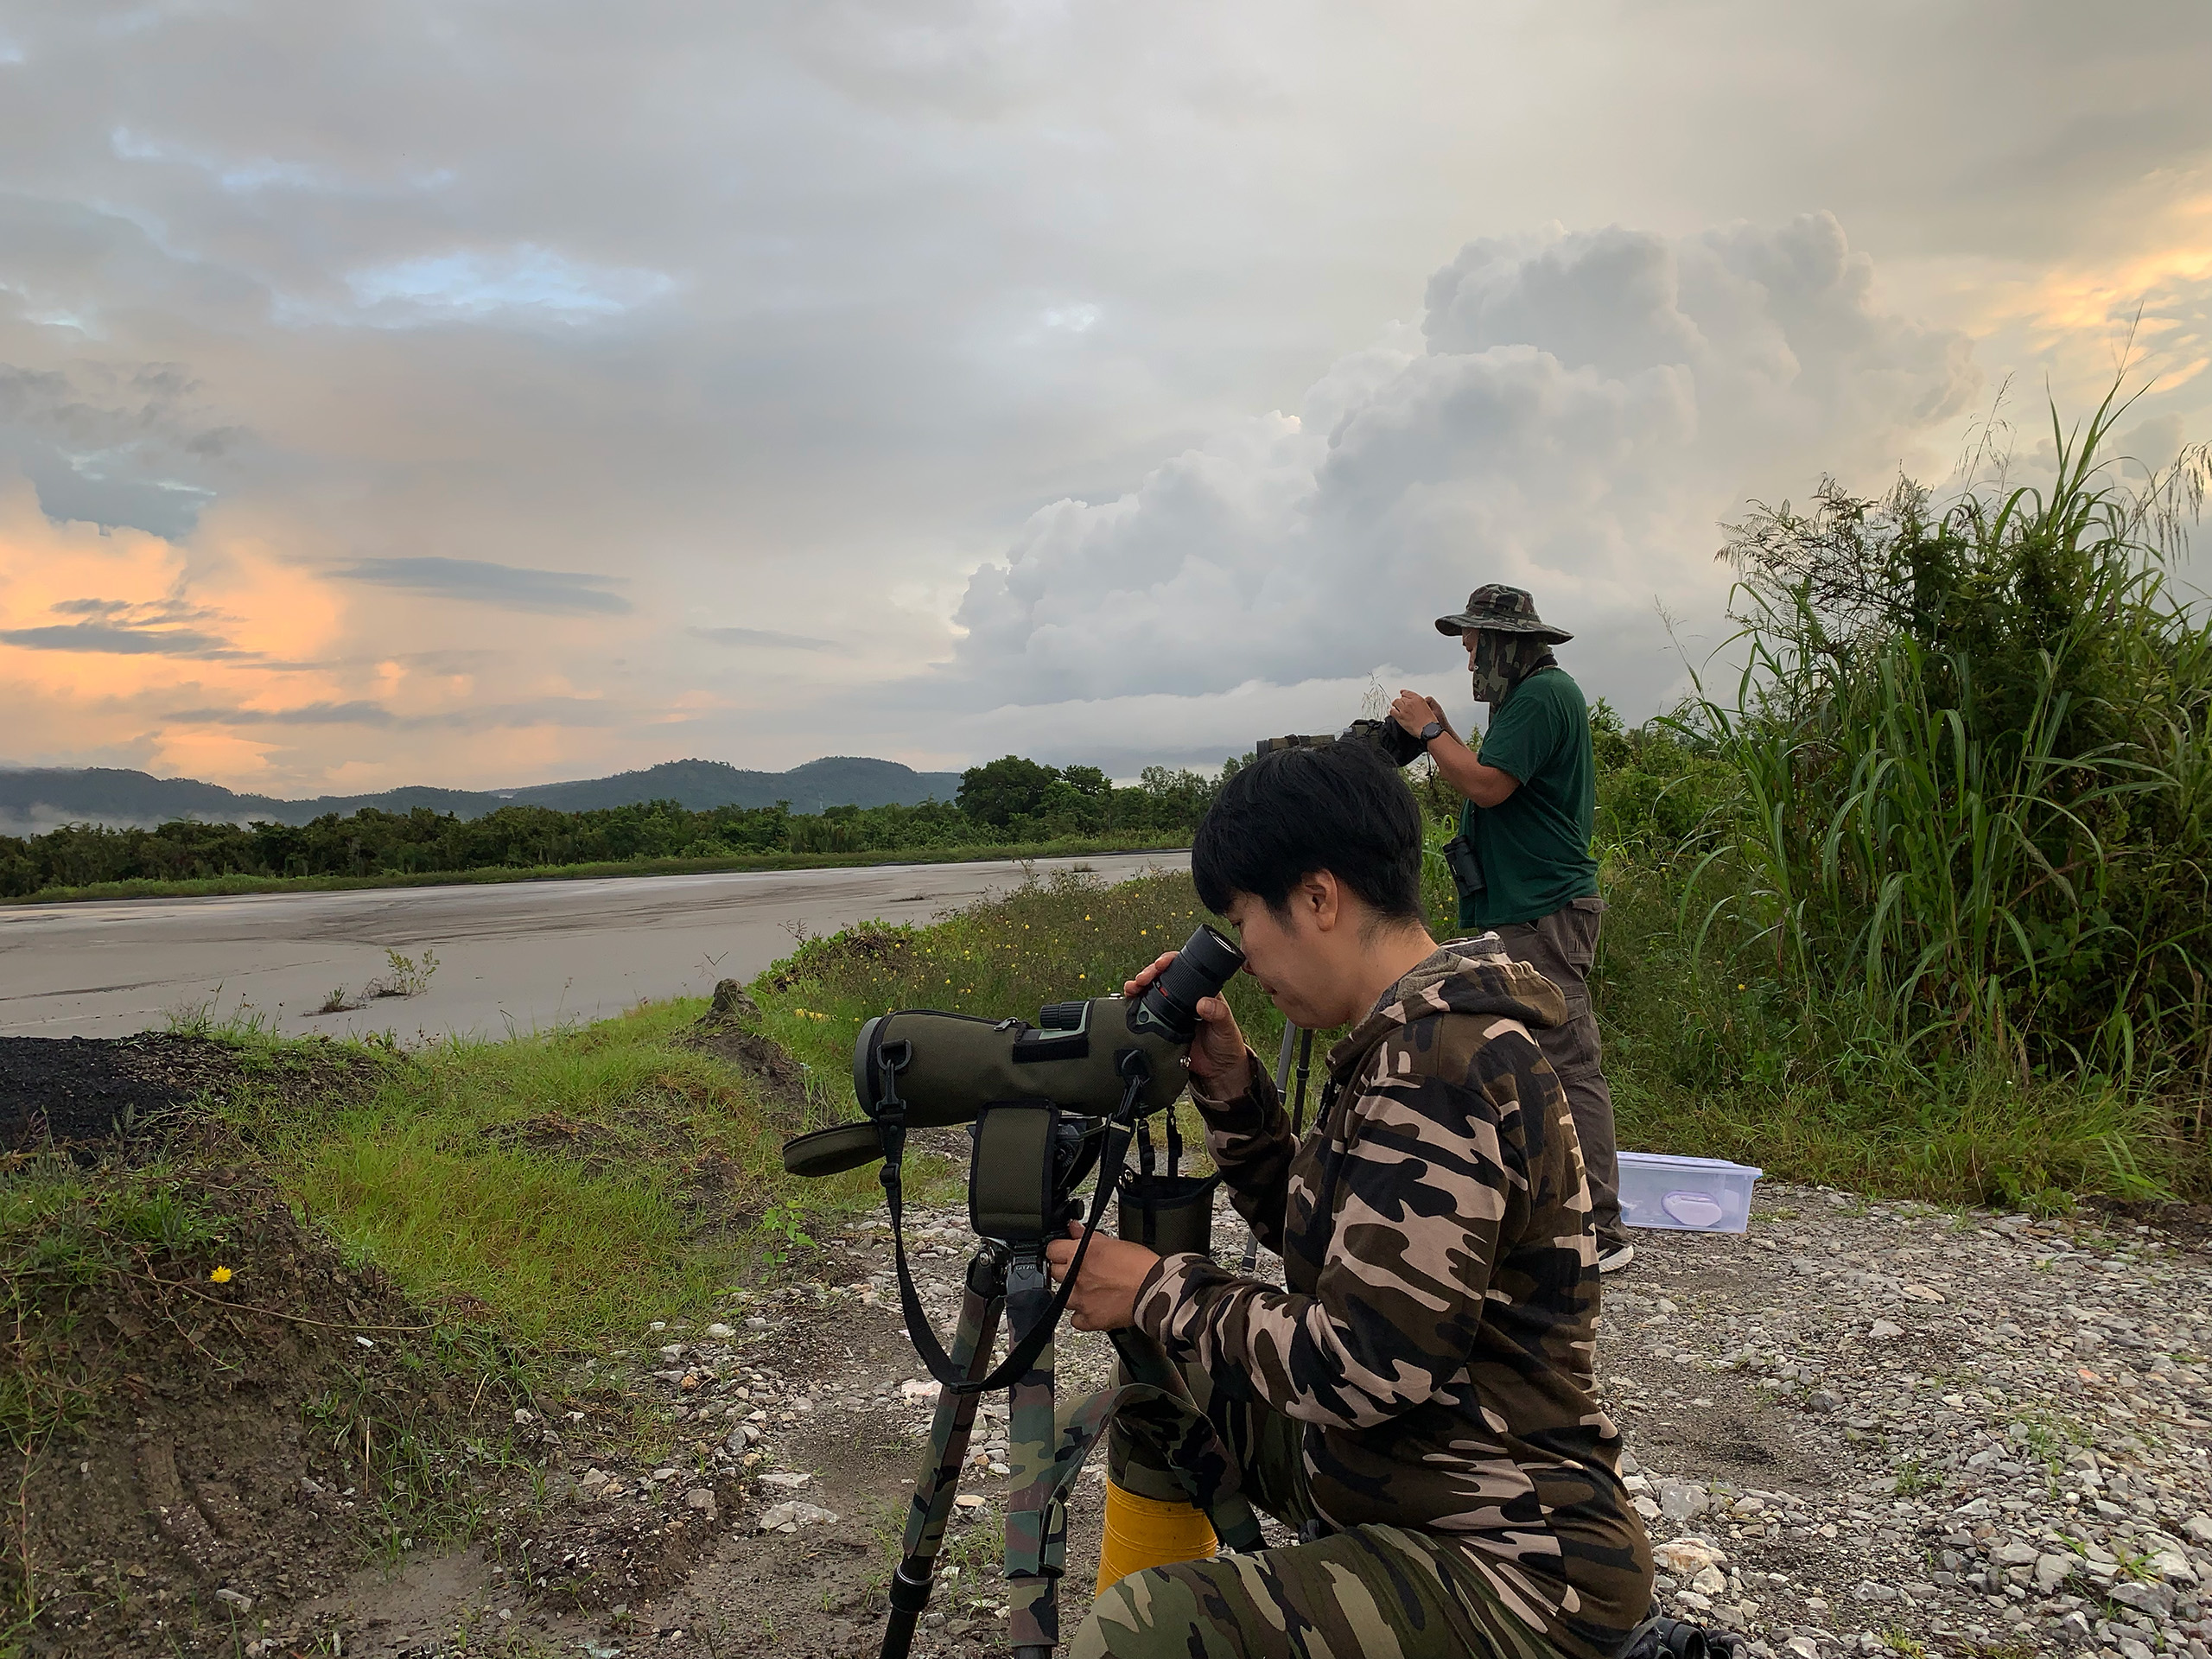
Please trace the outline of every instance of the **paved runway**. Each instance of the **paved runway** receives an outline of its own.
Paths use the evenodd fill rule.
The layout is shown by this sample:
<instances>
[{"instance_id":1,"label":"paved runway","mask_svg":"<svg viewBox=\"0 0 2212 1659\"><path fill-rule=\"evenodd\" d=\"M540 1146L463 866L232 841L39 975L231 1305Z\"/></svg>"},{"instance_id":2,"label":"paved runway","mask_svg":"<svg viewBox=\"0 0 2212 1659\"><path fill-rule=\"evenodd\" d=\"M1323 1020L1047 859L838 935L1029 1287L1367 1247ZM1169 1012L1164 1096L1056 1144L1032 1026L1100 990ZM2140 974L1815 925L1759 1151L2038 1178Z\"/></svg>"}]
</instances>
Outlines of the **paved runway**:
<instances>
[{"instance_id":1,"label":"paved runway","mask_svg":"<svg viewBox=\"0 0 2212 1659\"><path fill-rule=\"evenodd\" d=\"M793 949L799 928L818 934L873 918L914 923L1020 881L1021 866L996 862L670 876L0 907L0 1034L115 1036L165 1026L174 1012L208 1005L226 1018L246 1004L288 1033L395 1031L404 1042L461 1033L497 1036L600 1019L641 1001L707 992L719 977L748 978ZM315 1013L336 987L354 992L388 971L387 950L419 959L433 950L439 964L424 993L327 1016ZM1156 869L1187 869L1186 854L1164 853L1036 861L1039 874L1079 863L1111 882Z\"/></svg>"}]
</instances>

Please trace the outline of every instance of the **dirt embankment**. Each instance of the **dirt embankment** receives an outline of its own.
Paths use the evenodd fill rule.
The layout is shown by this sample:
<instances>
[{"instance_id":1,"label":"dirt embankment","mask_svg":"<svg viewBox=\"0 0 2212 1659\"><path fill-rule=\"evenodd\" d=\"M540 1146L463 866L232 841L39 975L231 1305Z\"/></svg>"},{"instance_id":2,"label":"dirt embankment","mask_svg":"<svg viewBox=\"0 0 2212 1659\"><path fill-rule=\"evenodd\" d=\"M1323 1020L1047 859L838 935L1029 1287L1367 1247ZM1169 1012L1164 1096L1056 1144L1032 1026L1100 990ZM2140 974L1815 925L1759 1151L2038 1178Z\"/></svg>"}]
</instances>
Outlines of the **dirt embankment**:
<instances>
[{"instance_id":1,"label":"dirt embankment","mask_svg":"<svg viewBox=\"0 0 2212 1659\"><path fill-rule=\"evenodd\" d=\"M301 1225L236 1137L194 1105L238 1083L240 1058L218 1043L151 1037L125 1044L7 1039L0 1050L0 1166L6 1183L7 1339L0 1344L0 1388L4 1388L5 1567L12 1601L36 1611L26 1637L32 1652L88 1655L200 1645L251 1624L255 1608L313 1594L353 1567L400 1465L429 1419L454 1409L429 1322L372 1268L355 1268ZM305 1089L342 1084L345 1063L334 1058L291 1080Z\"/></svg>"},{"instance_id":2,"label":"dirt embankment","mask_svg":"<svg viewBox=\"0 0 2212 1659\"><path fill-rule=\"evenodd\" d=\"M18 1613L29 1653L80 1659L137 1650L259 1656L321 1651L440 1653L546 1618L592 1622L685 1583L723 1515L741 1503L743 1449L698 1441L645 1394L662 1388L637 1365L583 1366L549 1387L543 1361L506 1351L464 1300L426 1309L298 1217L270 1180L259 1134L368 1095L397 1058L337 1045L243 1046L166 1034L117 1040L0 1039L0 1597ZM797 1126L804 1111L804 1072L721 1011L684 1038L746 1074L772 1119ZM620 1135L543 1114L506 1127L506 1137L590 1168L636 1153ZM727 1159L684 1159L677 1197L705 1227L748 1225ZM630 1481L646 1503L548 1503L586 1468L619 1469L644 1459Z\"/></svg>"}]
</instances>

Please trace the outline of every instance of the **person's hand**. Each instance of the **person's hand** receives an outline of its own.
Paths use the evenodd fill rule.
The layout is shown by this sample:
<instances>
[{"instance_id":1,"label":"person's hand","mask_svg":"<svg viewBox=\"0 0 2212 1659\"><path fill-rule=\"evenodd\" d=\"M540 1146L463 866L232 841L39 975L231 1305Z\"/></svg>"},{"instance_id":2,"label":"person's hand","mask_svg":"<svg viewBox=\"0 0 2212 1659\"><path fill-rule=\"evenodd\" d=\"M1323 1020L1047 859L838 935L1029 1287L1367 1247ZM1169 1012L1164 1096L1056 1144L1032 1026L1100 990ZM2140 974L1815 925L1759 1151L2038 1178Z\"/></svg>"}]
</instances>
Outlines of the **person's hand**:
<instances>
[{"instance_id":1,"label":"person's hand","mask_svg":"<svg viewBox=\"0 0 2212 1659\"><path fill-rule=\"evenodd\" d=\"M1249 1084L1249 1052L1245 1039L1225 1001L1217 995L1202 999L1194 1008L1200 1023L1185 1062L1192 1075L1205 1085L1204 1092L1215 1100L1228 1101L1242 1096ZM1175 959L1178 952L1165 953L1124 985L1124 995L1133 999L1141 995Z\"/></svg>"},{"instance_id":2,"label":"person's hand","mask_svg":"<svg viewBox=\"0 0 2212 1659\"><path fill-rule=\"evenodd\" d=\"M1110 1331L1127 1327L1134 1321L1134 1306L1137 1293L1160 1257L1143 1246L1099 1233L1094 1234L1067 1305L1077 1331ZM1070 1223L1068 1238L1046 1243L1045 1254L1056 1287L1074 1258L1082 1230L1080 1224Z\"/></svg>"},{"instance_id":3,"label":"person's hand","mask_svg":"<svg viewBox=\"0 0 2212 1659\"><path fill-rule=\"evenodd\" d=\"M1390 717L1406 731L1416 736L1432 721L1440 725L1446 734L1457 737L1457 732L1437 699L1402 689L1392 703Z\"/></svg>"},{"instance_id":4,"label":"person's hand","mask_svg":"<svg viewBox=\"0 0 2212 1659\"><path fill-rule=\"evenodd\" d=\"M1417 737L1426 725L1433 721L1441 725L1447 733L1452 731L1451 724L1436 700L1407 690L1401 690L1390 709L1391 718L1407 732Z\"/></svg>"}]
</instances>

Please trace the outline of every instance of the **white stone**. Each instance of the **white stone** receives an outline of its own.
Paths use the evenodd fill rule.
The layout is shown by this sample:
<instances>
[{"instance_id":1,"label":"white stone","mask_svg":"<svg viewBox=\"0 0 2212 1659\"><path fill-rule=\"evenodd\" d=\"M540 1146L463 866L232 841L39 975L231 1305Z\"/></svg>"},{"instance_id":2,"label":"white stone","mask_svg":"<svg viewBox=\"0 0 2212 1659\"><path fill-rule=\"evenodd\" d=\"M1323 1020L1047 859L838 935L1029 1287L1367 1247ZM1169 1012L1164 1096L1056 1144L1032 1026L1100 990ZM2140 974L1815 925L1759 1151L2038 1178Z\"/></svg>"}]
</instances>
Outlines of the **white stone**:
<instances>
[{"instance_id":1,"label":"white stone","mask_svg":"<svg viewBox=\"0 0 2212 1659\"><path fill-rule=\"evenodd\" d=\"M1726 1575L1718 1567L1707 1566L1698 1572L1692 1580L1691 1587L1701 1593L1710 1596L1718 1596L1726 1590L1728 1583Z\"/></svg>"},{"instance_id":2,"label":"white stone","mask_svg":"<svg viewBox=\"0 0 2212 1659\"><path fill-rule=\"evenodd\" d=\"M1808 1637L1798 1636L1789 1638L1783 1644L1785 1649L1797 1659L1821 1659L1821 1649L1816 1642Z\"/></svg>"},{"instance_id":3,"label":"white stone","mask_svg":"<svg viewBox=\"0 0 2212 1659\"><path fill-rule=\"evenodd\" d=\"M707 1488L695 1488L686 1492L684 1503L688 1510L705 1514L711 1518L716 1511L716 1502L714 1493Z\"/></svg>"},{"instance_id":4,"label":"white stone","mask_svg":"<svg viewBox=\"0 0 2212 1659\"><path fill-rule=\"evenodd\" d=\"M726 1340L732 1338L736 1334L734 1328L725 1324L716 1322L706 1327L704 1334L708 1338L715 1340Z\"/></svg>"},{"instance_id":5,"label":"white stone","mask_svg":"<svg viewBox=\"0 0 2212 1659\"><path fill-rule=\"evenodd\" d=\"M226 1587L217 1589L215 1595L217 1599L243 1612L249 1611L254 1604L252 1599L238 1591Z\"/></svg>"},{"instance_id":6,"label":"white stone","mask_svg":"<svg viewBox=\"0 0 2212 1659\"><path fill-rule=\"evenodd\" d=\"M2036 1587L2040 1592L2048 1595L2055 1592L2074 1570L2075 1557L2062 1554L2045 1554L2038 1557L2034 1564L2034 1580Z\"/></svg>"},{"instance_id":7,"label":"white stone","mask_svg":"<svg viewBox=\"0 0 2212 1659\"><path fill-rule=\"evenodd\" d=\"M1706 1489L1700 1484L1678 1481L1662 1481L1659 1491L1660 1507L1666 1517L1677 1524L1692 1520L1709 1509L1711 1500Z\"/></svg>"},{"instance_id":8,"label":"white stone","mask_svg":"<svg viewBox=\"0 0 2212 1659\"><path fill-rule=\"evenodd\" d=\"M1725 1565L1726 1554L1710 1541L1697 1536L1684 1536L1653 1547L1652 1555L1656 1567L1679 1578L1692 1578L1701 1571Z\"/></svg>"},{"instance_id":9,"label":"white stone","mask_svg":"<svg viewBox=\"0 0 2212 1659\"><path fill-rule=\"evenodd\" d=\"M1887 1319L1876 1319L1871 1326L1868 1333L1869 1340L1888 1340L1902 1336L1904 1332L1903 1327Z\"/></svg>"},{"instance_id":10,"label":"white stone","mask_svg":"<svg viewBox=\"0 0 2212 1659\"><path fill-rule=\"evenodd\" d=\"M760 1532L794 1533L802 1526L832 1523L838 1520L837 1514L808 1503L794 1500L774 1505L761 1515L757 1528Z\"/></svg>"},{"instance_id":11,"label":"white stone","mask_svg":"<svg viewBox=\"0 0 2212 1659\"><path fill-rule=\"evenodd\" d=\"M772 1471L763 1474L760 1478L763 1484L793 1491L806 1485L812 1478L809 1472Z\"/></svg>"}]
</instances>

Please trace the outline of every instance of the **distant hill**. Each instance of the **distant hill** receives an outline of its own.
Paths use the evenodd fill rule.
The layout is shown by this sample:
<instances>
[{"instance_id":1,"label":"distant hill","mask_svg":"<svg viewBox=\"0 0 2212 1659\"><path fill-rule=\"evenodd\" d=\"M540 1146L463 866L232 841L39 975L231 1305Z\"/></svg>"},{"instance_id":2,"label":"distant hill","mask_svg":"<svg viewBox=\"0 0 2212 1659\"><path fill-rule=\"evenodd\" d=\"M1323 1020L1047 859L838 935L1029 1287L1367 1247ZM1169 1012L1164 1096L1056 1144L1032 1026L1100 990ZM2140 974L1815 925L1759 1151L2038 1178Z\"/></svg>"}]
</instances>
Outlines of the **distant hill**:
<instances>
[{"instance_id":1,"label":"distant hill","mask_svg":"<svg viewBox=\"0 0 2212 1659\"><path fill-rule=\"evenodd\" d=\"M408 786L373 794L289 800L234 791L195 779L156 778L138 771L105 768L0 770L0 832L29 834L69 822L149 826L178 819L245 823L259 820L300 824L327 813L349 814L366 806L399 813L420 806L470 819L518 802L564 810L601 809L655 799L672 799L694 810L724 805L762 807L787 800L795 812L815 813L830 805L913 804L931 798L951 801L961 782L957 772L919 772L899 763L860 757L826 757L780 773L743 770L722 763L687 759L607 778L481 791Z\"/></svg>"}]
</instances>

